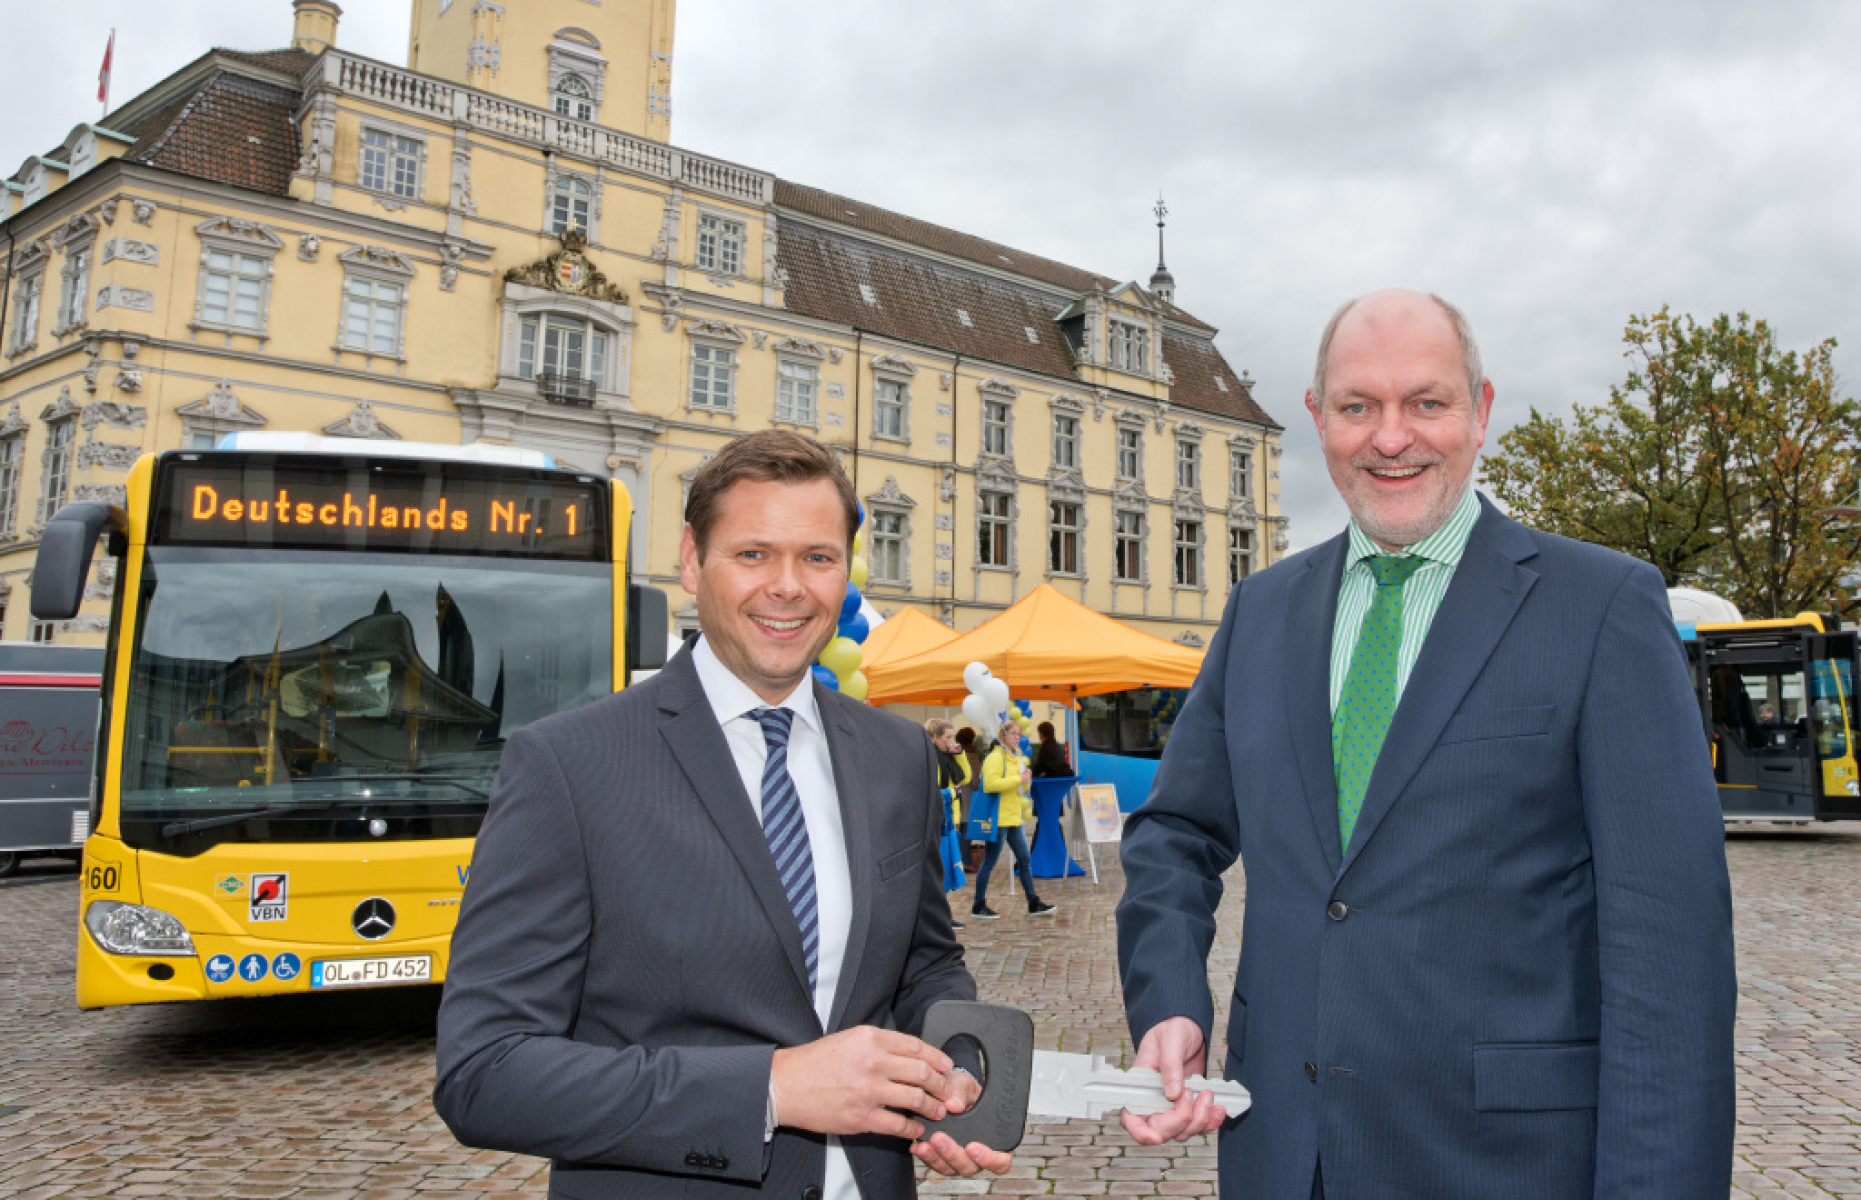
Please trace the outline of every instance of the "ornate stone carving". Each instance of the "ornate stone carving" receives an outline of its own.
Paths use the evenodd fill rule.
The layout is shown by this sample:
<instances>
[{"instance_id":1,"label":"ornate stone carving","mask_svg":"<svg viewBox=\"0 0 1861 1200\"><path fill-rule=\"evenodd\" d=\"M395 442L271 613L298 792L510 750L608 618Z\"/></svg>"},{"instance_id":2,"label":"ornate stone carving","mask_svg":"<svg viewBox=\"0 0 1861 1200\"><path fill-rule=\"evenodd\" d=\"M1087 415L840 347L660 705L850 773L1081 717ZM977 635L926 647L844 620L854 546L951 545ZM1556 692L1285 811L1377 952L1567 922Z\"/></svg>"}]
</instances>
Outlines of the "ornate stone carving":
<instances>
[{"instance_id":1,"label":"ornate stone carving","mask_svg":"<svg viewBox=\"0 0 1861 1200\"><path fill-rule=\"evenodd\" d=\"M142 406L110 401L99 401L84 406L80 420L81 427L93 432L100 425L121 429L143 428L147 421L147 409Z\"/></svg>"},{"instance_id":2,"label":"ornate stone carving","mask_svg":"<svg viewBox=\"0 0 1861 1200\"><path fill-rule=\"evenodd\" d=\"M401 435L385 424L381 422L369 401L359 400L349 414L340 420L324 426L322 432L327 436L335 437L400 439Z\"/></svg>"},{"instance_id":3,"label":"ornate stone carving","mask_svg":"<svg viewBox=\"0 0 1861 1200\"><path fill-rule=\"evenodd\" d=\"M319 256L321 240L317 234L305 233L300 236L298 245L297 256L301 261L312 262L317 261Z\"/></svg>"},{"instance_id":4,"label":"ornate stone carving","mask_svg":"<svg viewBox=\"0 0 1861 1200\"><path fill-rule=\"evenodd\" d=\"M11 406L4 421L0 421L0 438L14 436L22 433L29 428L29 424L21 413L19 404L16 399Z\"/></svg>"},{"instance_id":5,"label":"ornate stone carving","mask_svg":"<svg viewBox=\"0 0 1861 1200\"><path fill-rule=\"evenodd\" d=\"M275 232L265 225L242 218L218 216L196 225L196 233L202 237L247 244L275 251L283 248L284 242Z\"/></svg>"},{"instance_id":6,"label":"ornate stone carving","mask_svg":"<svg viewBox=\"0 0 1861 1200\"><path fill-rule=\"evenodd\" d=\"M152 312L154 307L154 296L151 290L129 288L115 284L109 284L99 289L96 306L99 310L115 307L136 311Z\"/></svg>"},{"instance_id":7,"label":"ornate stone carving","mask_svg":"<svg viewBox=\"0 0 1861 1200\"><path fill-rule=\"evenodd\" d=\"M844 414L838 413L823 413L824 426L828 428L844 428L845 424L845 418Z\"/></svg>"},{"instance_id":8,"label":"ornate stone carving","mask_svg":"<svg viewBox=\"0 0 1861 1200\"><path fill-rule=\"evenodd\" d=\"M61 631L91 633L108 632L110 619L106 614L88 614L76 617L70 620L58 622L58 627Z\"/></svg>"},{"instance_id":9,"label":"ornate stone carving","mask_svg":"<svg viewBox=\"0 0 1861 1200\"><path fill-rule=\"evenodd\" d=\"M953 446L953 438L951 434L947 432L938 432L934 434L934 443L939 447L943 447L947 448Z\"/></svg>"},{"instance_id":10,"label":"ornate stone carving","mask_svg":"<svg viewBox=\"0 0 1861 1200\"><path fill-rule=\"evenodd\" d=\"M442 291L451 292L455 290L464 255L463 249L457 245L447 244L442 249L442 263L440 269L440 286Z\"/></svg>"},{"instance_id":11,"label":"ornate stone carving","mask_svg":"<svg viewBox=\"0 0 1861 1200\"><path fill-rule=\"evenodd\" d=\"M751 335L754 349L761 350L765 348L769 335L766 331L760 330L753 330Z\"/></svg>"},{"instance_id":12,"label":"ornate stone carving","mask_svg":"<svg viewBox=\"0 0 1861 1200\"><path fill-rule=\"evenodd\" d=\"M367 245L353 248L339 255L339 261L347 265L365 267L411 277L415 272L414 263L405 255L385 247Z\"/></svg>"},{"instance_id":13,"label":"ornate stone carving","mask_svg":"<svg viewBox=\"0 0 1861 1200\"><path fill-rule=\"evenodd\" d=\"M73 499L79 502L92 501L101 502L120 508L125 507L127 502L126 486L121 484L107 484L86 483L77 485L73 490ZM114 561L106 559L97 564L99 571L106 564L111 567L111 583L115 580Z\"/></svg>"},{"instance_id":14,"label":"ornate stone carving","mask_svg":"<svg viewBox=\"0 0 1861 1200\"><path fill-rule=\"evenodd\" d=\"M476 214L476 206L472 197L471 178L471 156L468 144L456 142L453 148L451 163L451 175L449 187L449 207L467 214Z\"/></svg>"},{"instance_id":15,"label":"ornate stone carving","mask_svg":"<svg viewBox=\"0 0 1861 1200\"><path fill-rule=\"evenodd\" d=\"M505 281L568 294L581 295L619 305L629 304L627 293L598 270L584 253L587 239L584 231L571 227L558 237L561 249L529 265L509 269L505 275ZM677 314L668 310L665 327L667 332L676 327ZM675 298L669 296L666 302L669 310L676 307Z\"/></svg>"},{"instance_id":16,"label":"ornate stone carving","mask_svg":"<svg viewBox=\"0 0 1861 1200\"><path fill-rule=\"evenodd\" d=\"M826 398L831 399L844 399L845 395L844 385L838 382L830 381L824 385Z\"/></svg>"},{"instance_id":17,"label":"ornate stone carving","mask_svg":"<svg viewBox=\"0 0 1861 1200\"><path fill-rule=\"evenodd\" d=\"M691 336L741 343L745 340L745 336L739 328L729 323L710 319L704 319L696 322L690 326L688 331Z\"/></svg>"},{"instance_id":18,"label":"ornate stone carving","mask_svg":"<svg viewBox=\"0 0 1861 1200\"><path fill-rule=\"evenodd\" d=\"M177 414L185 418L219 424L258 427L267 424L266 417L241 403L234 392L229 381L221 380L204 398L176 408Z\"/></svg>"},{"instance_id":19,"label":"ornate stone carving","mask_svg":"<svg viewBox=\"0 0 1861 1200\"><path fill-rule=\"evenodd\" d=\"M992 377L981 381L978 385L979 392L985 396L991 396L1011 400L1015 399L1020 393L1020 389L1016 386L1001 379Z\"/></svg>"},{"instance_id":20,"label":"ornate stone carving","mask_svg":"<svg viewBox=\"0 0 1861 1200\"><path fill-rule=\"evenodd\" d=\"M940 372L938 377L939 389L942 391L949 391L952 383L952 374L949 372Z\"/></svg>"},{"instance_id":21,"label":"ornate stone carving","mask_svg":"<svg viewBox=\"0 0 1861 1200\"><path fill-rule=\"evenodd\" d=\"M937 403L935 407L936 416L941 419L949 419L953 417L954 413L953 405L946 403Z\"/></svg>"},{"instance_id":22,"label":"ornate stone carving","mask_svg":"<svg viewBox=\"0 0 1861 1200\"><path fill-rule=\"evenodd\" d=\"M1175 639L1176 643L1192 649L1201 649L1204 644L1204 639L1192 631L1185 631Z\"/></svg>"},{"instance_id":23,"label":"ornate stone carving","mask_svg":"<svg viewBox=\"0 0 1861 1200\"><path fill-rule=\"evenodd\" d=\"M953 502L957 497L957 471L955 467L946 465L942 469L942 479L939 485L939 498L945 502Z\"/></svg>"},{"instance_id":24,"label":"ornate stone carving","mask_svg":"<svg viewBox=\"0 0 1861 1200\"><path fill-rule=\"evenodd\" d=\"M880 489L866 498L867 504L888 507L909 509L915 507L915 501L901 491L894 476L888 475Z\"/></svg>"},{"instance_id":25,"label":"ornate stone carving","mask_svg":"<svg viewBox=\"0 0 1861 1200\"><path fill-rule=\"evenodd\" d=\"M99 213L105 225L113 225L121 199L113 196L99 204Z\"/></svg>"},{"instance_id":26,"label":"ornate stone carving","mask_svg":"<svg viewBox=\"0 0 1861 1200\"><path fill-rule=\"evenodd\" d=\"M79 468L93 467L117 471L128 471L142 453L139 446L91 441L78 446L76 458Z\"/></svg>"},{"instance_id":27,"label":"ornate stone carving","mask_svg":"<svg viewBox=\"0 0 1861 1200\"><path fill-rule=\"evenodd\" d=\"M141 370L130 367L124 367L119 369L116 377L115 384L118 389L127 393L138 393L142 390L143 382Z\"/></svg>"},{"instance_id":28,"label":"ornate stone carving","mask_svg":"<svg viewBox=\"0 0 1861 1200\"><path fill-rule=\"evenodd\" d=\"M886 353L874 357L870 364L872 370L876 373L902 375L908 377L914 376L917 371L916 365L897 355Z\"/></svg>"},{"instance_id":29,"label":"ornate stone carving","mask_svg":"<svg viewBox=\"0 0 1861 1200\"><path fill-rule=\"evenodd\" d=\"M844 354L844 349L837 347L829 347L827 352L830 363L838 364L842 361Z\"/></svg>"},{"instance_id":30,"label":"ornate stone carving","mask_svg":"<svg viewBox=\"0 0 1861 1200\"><path fill-rule=\"evenodd\" d=\"M118 574L117 561L111 558L106 558L95 563L83 592L84 600L107 600L112 598ZM95 496L74 495L74 499L102 499ZM119 487L111 490L124 494L126 500L126 489ZM96 485L87 490L97 491ZM117 506L121 507L123 502L118 500ZM87 489L79 488L80 493Z\"/></svg>"},{"instance_id":31,"label":"ornate stone carving","mask_svg":"<svg viewBox=\"0 0 1861 1200\"><path fill-rule=\"evenodd\" d=\"M954 531L954 518L952 514L944 513L934 514L934 528L941 531Z\"/></svg>"},{"instance_id":32,"label":"ornate stone carving","mask_svg":"<svg viewBox=\"0 0 1861 1200\"><path fill-rule=\"evenodd\" d=\"M51 234L53 248L61 249L70 244L95 236L99 226L99 218L87 212L78 212Z\"/></svg>"},{"instance_id":33,"label":"ornate stone carving","mask_svg":"<svg viewBox=\"0 0 1861 1200\"><path fill-rule=\"evenodd\" d=\"M938 542L934 544L933 551L934 558L940 560L953 561L955 554L953 543Z\"/></svg>"},{"instance_id":34,"label":"ornate stone carving","mask_svg":"<svg viewBox=\"0 0 1861 1200\"><path fill-rule=\"evenodd\" d=\"M48 423L79 415L83 410L73 401L68 385L62 387L56 399L42 410L39 416L40 420Z\"/></svg>"},{"instance_id":35,"label":"ornate stone carving","mask_svg":"<svg viewBox=\"0 0 1861 1200\"><path fill-rule=\"evenodd\" d=\"M783 338L776 342L774 348L777 353L817 359L827 358L827 352L818 343L790 336Z\"/></svg>"},{"instance_id":36,"label":"ornate stone carving","mask_svg":"<svg viewBox=\"0 0 1861 1200\"><path fill-rule=\"evenodd\" d=\"M1063 411L1083 415L1087 406L1086 401L1079 397L1071 394L1062 392L1054 394L1050 399L1050 407L1057 411Z\"/></svg>"},{"instance_id":37,"label":"ornate stone carving","mask_svg":"<svg viewBox=\"0 0 1861 1200\"><path fill-rule=\"evenodd\" d=\"M118 260L148 265L159 265L159 247L151 243L119 237L108 240L102 248L101 261L105 263Z\"/></svg>"}]
</instances>

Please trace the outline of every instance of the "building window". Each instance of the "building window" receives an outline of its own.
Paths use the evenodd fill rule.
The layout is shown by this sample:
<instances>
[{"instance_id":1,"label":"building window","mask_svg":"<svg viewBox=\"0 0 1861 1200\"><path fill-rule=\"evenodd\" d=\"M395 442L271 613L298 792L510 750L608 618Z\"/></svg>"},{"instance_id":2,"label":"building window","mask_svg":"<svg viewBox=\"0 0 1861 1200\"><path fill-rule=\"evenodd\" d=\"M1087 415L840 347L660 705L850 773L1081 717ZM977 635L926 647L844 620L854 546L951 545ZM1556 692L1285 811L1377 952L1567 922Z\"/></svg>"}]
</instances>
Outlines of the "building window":
<instances>
[{"instance_id":1,"label":"building window","mask_svg":"<svg viewBox=\"0 0 1861 1200\"><path fill-rule=\"evenodd\" d=\"M590 229L590 218L593 190L588 182L575 176L563 175L556 179L552 192L549 229L552 234L559 235L572 228L585 232Z\"/></svg>"},{"instance_id":2,"label":"building window","mask_svg":"<svg viewBox=\"0 0 1861 1200\"><path fill-rule=\"evenodd\" d=\"M1124 371L1137 374L1148 374L1149 332L1142 326L1125 321L1111 320L1108 324L1109 357L1110 365Z\"/></svg>"},{"instance_id":3,"label":"building window","mask_svg":"<svg viewBox=\"0 0 1861 1200\"><path fill-rule=\"evenodd\" d=\"M1113 578L1121 582L1141 582L1143 575L1143 516L1139 512L1121 511L1114 514Z\"/></svg>"},{"instance_id":4,"label":"building window","mask_svg":"<svg viewBox=\"0 0 1861 1200\"><path fill-rule=\"evenodd\" d=\"M34 643L43 644L52 644L55 640L55 623L50 621L34 621L30 623L29 640Z\"/></svg>"},{"instance_id":5,"label":"building window","mask_svg":"<svg viewBox=\"0 0 1861 1200\"><path fill-rule=\"evenodd\" d=\"M62 275L62 292L54 334L82 327L86 324L92 248L87 244L81 247L69 247L66 252L64 269Z\"/></svg>"},{"instance_id":6,"label":"building window","mask_svg":"<svg viewBox=\"0 0 1861 1200\"><path fill-rule=\"evenodd\" d=\"M42 496L39 515L39 524L47 522L67 501L72 476L75 447L76 417L68 417L49 424L47 446L43 456Z\"/></svg>"},{"instance_id":7,"label":"building window","mask_svg":"<svg viewBox=\"0 0 1861 1200\"><path fill-rule=\"evenodd\" d=\"M733 276L741 275L745 240L745 227L742 222L731 220L709 213L700 215L698 232L697 269L714 274Z\"/></svg>"},{"instance_id":8,"label":"building window","mask_svg":"<svg viewBox=\"0 0 1861 1200\"><path fill-rule=\"evenodd\" d=\"M819 370L817 365L782 359L778 365L778 384L774 416L774 420L803 425L817 424L816 406L819 378Z\"/></svg>"},{"instance_id":9,"label":"building window","mask_svg":"<svg viewBox=\"0 0 1861 1200\"><path fill-rule=\"evenodd\" d=\"M1251 455L1249 451L1236 449L1231 451L1230 468L1230 491L1232 500L1250 499L1252 494L1251 475Z\"/></svg>"},{"instance_id":10,"label":"building window","mask_svg":"<svg viewBox=\"0 0 1861 1200\"><path fill-rule=\"evenodd\" d=\"M1050 503L1050 526L1049 569L1051 573L1073 575L1080 574L1081 507L1078 503L1055 501Z\"/></svg>"},{"instance_id":11,"label":"building window","mask_svg":"<svg viewBox=\"0 0 1861 1200\"><path fill-rule=\"evenodd\" d=\"M1006 401L985 399L982 406L982 453L1006 458L1009 453L1009 432L1010 408Z\"/></svg>"},{"instance_id":12,"label":"building window","mask_svg":"<svg viewBox=\"0 0 1861 1200\"><path fill-rule=\"evenodd\" d=\"M402 340L407 291L402 283L351 275L345 279L343 317L340 344L343 348L357 350L374 355L399 356Z\"/></svg>"},{"instance_id":13,"label":"building window","mask_svg":"<svg viewBox=\"0 0 1861 1200\"><path fill-rule=\"evenodd\" d=\"M209 249L206 254L206 263L202 275L199 323L230 329L255 332L264 328L264 299L270 264L268 258L220 249Z\"/></svg>"},{"instance_id":14,"label":"building window","mask_svg":"<svg viewBox=\"0 0 1861 1200\"><path fill-rule=\"evenodd\" d=\"M43 287L43 275L36 273L17 280L13 310L13 324L8 347L8 353L18 353L36 345L36 329L40 312L40 300Z\"/></svg>"},{"instance_id":15,"label":"building window","mask_svg":"<svg viewBox=\"0 0 1861 1200\"><path fill-rule=\"evenodd\" d=\"M1074 415L1056 414L1054 418L1053 433L1052 466L1055 470L1071 469L1079 466L1079 421Z\"/></svg>"},{"instance_id":16,"label":"building window","mask_svg":"<svg viewBox=\"0 0 1861 1200\"><path fill-rule=\"evenodd\" d=\"M902 585L905 581L905 517L903 513L874 511L871 515L871 523L867 547L869 574L872 581Z\"/></svg>"},{"instance_id":17,"label":"building window","mask_svg":"<svg viewBox=\"0 0 1861 1200\"><path fill-rule=\"evenodd\" d=\"M363 188L405 199L417 199L420 194L420 174L424 147L421 141L382 130L364 128L359 181Z\"/></svg>"},{"instance_id":18,"label":"building window","mask_svg":"<svg viewBox=\"0 0 1861 1200\"><path fill-rule=\"evenodd\" d=\"M1118 430L1118 446L1116 470L1118 480L1137 481L1142 479L1142 429L1121 426Z\"/></svg>"},{"instance_id":19,"label":"building window","mask_svg":"<svg viewBox=\"0 0 1861 1200\"><path fill-rule=\"evenodd\" d=\"M874 436L901 441L906 440L906 387L901 381L888 379L875 380L874 407Z\"/></svg>"},{"instance_id":20,"label":"building window","mask_svg":"<svg viewBox=\"0 0 1861 1200\"><path fill-rule=\"evenodd\" d=\"M1198 587L1202 586L1201 547L1201 522L1180 519L1175 521L1174 570L1174 583L1180 587Z\"/></svg>"},{"instance_id":21,"label":"building window","mask_svg":"<svg viewBox=\"0 0 1861 1200\"><path fill-rule=\"evenodd\" d=\"M605 388L609 343L609 332L582 320L554 315L522 317L519 327L519 378L537 381L540 391L548 398L592 404L594 389Z\"/></svg>"},{"instance_id":22,"label":"building window","mask_svg":"<svg viewBox=\"0 0 1861 1200\"><path fill-rule=\"evenodd\" d=\"M592 88L579 75L569 74L563 76L556 86L553 100L554 112L581 121L593 121L595 110Z\"/></svg>"},{"instance_id":23,"label":"building window","mask_svg":"<svg viewBox=\"0 0 1861 1200\"><path fill-rule=\"evenodd\" d=\"M1230 527L1228 542L1229 580L1231 586L1238 583L1253 571L1253 535L1251 530Z\"/></svg>"},{"instance_id":24,"label":"building window","mask_svg":"<svg viewBox=\"0 0 1861 1200\"><path fill-rule=\"evenodd\" d=\"M0 536L9 537L15 536L18 526L17 521L21 496L24 456L24 434L15 434L0 440Z\"/></svg>"},{"instance_id":25,"label":"building window","mask_svg":"<svg viewBox=\"0 0 1861 1200\"><path fill-rule=\"evenodd\" d=\"M728 412L732 410L737 364L736 350L725 347L694 343L692 349L690 407Z\"/></svg>"},{"instance_id":26,"label":"building window","mask_svg":"<svg viewBox=\"0 0 1861 1200\"><path fill-rule=\"evenodd\" d=\"M1012 497L1006 493L984 492L978 495L978 560L980 565L1005 568L1011 566L1010 541L1012 532L1011 513Z\"/></svg>"},{"instance_id":27,"label":"building window","mask_svg":"<svg viewBox=\"0 0 1861 1200\"><path fill-rule=\"evenodd\" d=\"M1193 491L1200 490L1200 465L1199 446L1195 441L1179 440L1177 446L1176 485L1179 489Z\"/></svg>"}]
</instances>

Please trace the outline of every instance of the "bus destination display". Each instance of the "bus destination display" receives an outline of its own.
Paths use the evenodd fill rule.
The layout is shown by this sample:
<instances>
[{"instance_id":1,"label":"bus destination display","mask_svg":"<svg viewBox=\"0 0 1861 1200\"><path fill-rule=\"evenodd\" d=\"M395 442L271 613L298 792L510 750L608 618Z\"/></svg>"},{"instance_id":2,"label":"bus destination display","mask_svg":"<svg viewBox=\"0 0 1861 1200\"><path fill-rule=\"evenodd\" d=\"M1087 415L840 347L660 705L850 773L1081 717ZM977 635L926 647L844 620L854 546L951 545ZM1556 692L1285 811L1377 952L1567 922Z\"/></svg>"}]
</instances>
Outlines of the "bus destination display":
<instances>
[{"instance_id":1,"label":"bus destination display","mask_svg":"<svg viewBox=\"0 0 1861 1200\"><path fill-rule=\"evenodd\" d=\"M611 553L604 483L552 476L544 472L488 472L472 465L433 461L384 463L308 463L246 456L233 461L173 461L163 464L153 537L158 544L526 556L601 561Z\"/></svg>"}]
</instances>

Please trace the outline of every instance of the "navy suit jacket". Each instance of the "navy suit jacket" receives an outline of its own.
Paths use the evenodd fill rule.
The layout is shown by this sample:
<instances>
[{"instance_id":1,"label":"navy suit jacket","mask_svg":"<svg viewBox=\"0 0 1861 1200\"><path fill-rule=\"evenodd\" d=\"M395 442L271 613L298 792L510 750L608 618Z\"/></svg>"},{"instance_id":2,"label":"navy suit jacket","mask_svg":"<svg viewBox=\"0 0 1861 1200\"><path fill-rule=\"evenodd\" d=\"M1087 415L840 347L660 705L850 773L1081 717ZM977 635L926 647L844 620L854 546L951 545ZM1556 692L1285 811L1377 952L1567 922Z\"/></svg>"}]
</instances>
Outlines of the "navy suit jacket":
<instances>
[{"instance_id":1,"label":"navy suit jacket","mask_svg":"<svg viewBox=\"0 0 1861 1200\"><path fill-rule=\"evenodd\" d=\"M439 1014L435 1108L462 1143L552 1158L550 1195L584 1197L800 1196L823 1180L825 1139L785 1128L764 1144L765 1105L772 1052L860 1024L917 1032L932 1001L976 998L943 894L933 751L921 728L814 685L840 799L853 892L851 927L829 1028L823 1030L813 1005L799 930L734 759L686 649L653 679L576 710L537 721L511 737L474 853ZM864 1196L913 1195L914 1163L900 1138L842 1138Z\"/></svg>"},{"instance_id":2,"label":"navy suit jacket","mask_svg":"<svg viewBox=\"0 0 1861 1200\"><path fill-rule=\"evenodd\" d=\"M1208 1032L1214 1015L1205 967L1224 870L1241 857L1246 886L1240 962L1227 1024L1225 1073L1251 1089L1253 1108L1221 1133L1222 1195L1304 1200L1319 1160L1330 1199L1723 1197L1729 1191L1733 1128L1734 956L1722 827L1701 719L1658 573L1628 557L1520 527L1482 500L1482 512L1398 704L1347 853L1340 853L1328 699L1329 653L1347 538L1340 536L1236 586L1201 673L1175 725L1149 800L1130 820L1122 847L1127 886L1117 914L1121 971L1133 1037L1170 1015L1189 1015Z\"/></svg>"}]
</instances>

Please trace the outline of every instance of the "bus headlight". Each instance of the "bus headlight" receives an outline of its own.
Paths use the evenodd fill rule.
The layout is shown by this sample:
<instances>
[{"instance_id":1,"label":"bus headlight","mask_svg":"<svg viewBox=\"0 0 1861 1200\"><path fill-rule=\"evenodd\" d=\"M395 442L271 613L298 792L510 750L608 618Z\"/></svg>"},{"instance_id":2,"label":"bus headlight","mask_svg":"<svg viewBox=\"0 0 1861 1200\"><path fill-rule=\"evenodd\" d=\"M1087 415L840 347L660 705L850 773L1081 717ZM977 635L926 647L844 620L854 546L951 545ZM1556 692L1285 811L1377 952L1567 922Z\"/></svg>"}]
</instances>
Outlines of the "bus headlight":
<instances>
[{"instance_id":1,"label":"bus headlight","mask_svg":"<svg viewBox=\"0 0 1861 1200\"><path fill-rule=\"evenodd\" d=\"M91 902L85 913L84 923L92 936L100 946L111 953L121 955L195 956L196 952L190 936L178 919L161 910L144 906L104 900Z\"/></svg>"}]
</instances>

